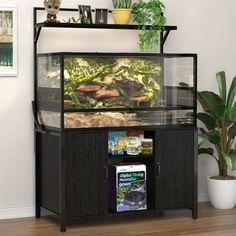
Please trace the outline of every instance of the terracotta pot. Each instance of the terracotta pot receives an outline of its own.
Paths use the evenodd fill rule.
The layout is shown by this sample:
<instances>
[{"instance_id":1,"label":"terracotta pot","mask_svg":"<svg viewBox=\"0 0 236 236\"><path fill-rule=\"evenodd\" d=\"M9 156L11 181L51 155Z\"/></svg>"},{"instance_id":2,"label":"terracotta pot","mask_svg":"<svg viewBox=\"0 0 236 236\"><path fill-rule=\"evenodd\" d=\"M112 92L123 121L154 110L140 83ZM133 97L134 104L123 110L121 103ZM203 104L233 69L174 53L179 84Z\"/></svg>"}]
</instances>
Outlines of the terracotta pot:
<instances>
[{"instance_id":1,"label":"terracotta pot","mask_svg":"<svg viewBox=\"0 0 236 236\"><path fill-rule=\"evenodd\" d=\"M208 178L208 192L211 204L212 204L212 206L218 209L230 209L235 207L236 203L236 179L230 180L225 180L211 179L209 176Z\"/></svg>"},{"instance_id":2,"label":"terracotta pot","mask_svg":"<svg viewBox=\"0 0 236 236\"><path fill-rule=\"evenodd\" d=\"M115 24L128 24L130 20L131 16L131 9L126 9L120 8L122 9L116 8L118 9L112 9L112 12L113 20Z\"/></svg>"}]
</instances>

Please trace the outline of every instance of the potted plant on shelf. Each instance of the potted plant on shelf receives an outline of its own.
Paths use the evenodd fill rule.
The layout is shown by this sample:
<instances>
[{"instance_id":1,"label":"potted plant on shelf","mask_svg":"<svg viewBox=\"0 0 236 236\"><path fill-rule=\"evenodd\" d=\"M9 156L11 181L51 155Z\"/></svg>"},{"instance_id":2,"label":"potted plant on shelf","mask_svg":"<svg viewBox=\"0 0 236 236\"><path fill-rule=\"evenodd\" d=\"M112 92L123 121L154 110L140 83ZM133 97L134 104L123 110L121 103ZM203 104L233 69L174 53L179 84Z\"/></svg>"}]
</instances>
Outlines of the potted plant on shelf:
<instances>
[{"instance_id":1,"label":"potted plant on shelf","mask_svg":"<svg viewBox=\"0 0 236 236\"><path fill-rule=\"evenodd\" d=\"M132 0L112 0L113 4L112 14L115 24L128 24L129 22L130 21L132 8L131 9Z\"/></svg>"},{"instance_id":2,"label":"potted plant on shelf","mask_svg":"<svg viewBox=\"0 0 236 236\"><path fill-rule=\"evenodd\" d=\"M150 0L146 2L142 0L138 0L138 2L133 4L132 9L133 14L134 16L134 20L138 23L140 30L141 28L141 32L139 35L139 47L141 51L144 51L145 49L149 49L157 47L159 42L159 33L163 30L166 23L166 19L164 15L165 6L164 5L160 0ZM147 28L146 25L150 25Z\"/></svg>"},{"instance_id":3,"label":"potted plant on shelf","mask_svg":"<svg viewBox=\"0 0 236 236\"><path fill-rule=\"evenodd\" d=\"M198 119L204 124L205 128L199 128L201 132L198 136L198 146L199 144L198 154L207 154L212 156L216 161L218 165L219 171L217 176L208 177L208 190L211 203L215 208L222 209L229 209L234 207L236 203L236 177L228 175L228 169L235 170L236 168L236 147L234 141L236 134L236 102L234 102L236 91L236 77L235 75L227 94L225 72L221 71L216 74L216 78L218 83L219 95L210 91L206 91L198 92L198 100L202 106L204 112L198 112ZM202 144L206 144L206 141L212 145L208 147L202 147ZM215 150L211 148L215 146Z\"/></svg>"}]
</instances>

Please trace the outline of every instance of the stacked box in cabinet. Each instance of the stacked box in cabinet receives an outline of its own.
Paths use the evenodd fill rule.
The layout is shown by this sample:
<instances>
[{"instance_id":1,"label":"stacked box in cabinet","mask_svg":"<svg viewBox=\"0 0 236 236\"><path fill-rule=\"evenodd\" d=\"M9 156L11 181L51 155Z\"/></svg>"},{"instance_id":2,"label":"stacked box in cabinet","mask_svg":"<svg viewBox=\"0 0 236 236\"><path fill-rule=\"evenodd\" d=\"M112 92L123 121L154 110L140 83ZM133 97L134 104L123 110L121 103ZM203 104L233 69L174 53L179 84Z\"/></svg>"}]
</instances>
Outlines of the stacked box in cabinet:
<instances>
[{"instance_id":1,"label":"stacked box in cabinet","mask_svg":"<svg viewBox=\"0 0 236 236\"><path fill-rule=\"evenodd\" d=\"M139 163L122 163L109 166L109 209L113 212L133 211L142 210L147 210L146 182L146 165Z\"/></svg>"}]
</instances>

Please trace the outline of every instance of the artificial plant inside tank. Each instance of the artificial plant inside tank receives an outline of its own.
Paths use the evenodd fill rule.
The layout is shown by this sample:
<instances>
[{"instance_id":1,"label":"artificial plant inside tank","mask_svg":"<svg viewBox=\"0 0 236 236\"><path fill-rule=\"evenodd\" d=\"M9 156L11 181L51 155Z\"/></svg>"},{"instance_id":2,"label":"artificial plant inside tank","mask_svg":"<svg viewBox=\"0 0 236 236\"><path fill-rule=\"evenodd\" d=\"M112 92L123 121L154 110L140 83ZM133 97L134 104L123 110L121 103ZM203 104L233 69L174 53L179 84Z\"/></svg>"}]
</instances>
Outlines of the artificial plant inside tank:
<instances>
[{"instance_id":1,"label":"artificial plant inside tank","mask_svg":"<svg viewBox=\"0 0 236 236\"><path fill-rule=\"evenodd\" d=\"M236 75L232 80L228 93L226 86L226 79L225 72L221 71L216 74L217 81L219 90L219 95L211 91L206 91L198 92L198 100L202 106L204 112L198 112L198 118L205 126L204 128L200 128L200 132L198 136L198 143L199 147L198 152L200 154L207 154L212 156L216 161L218 165L219 171L219 175L210 178L223 179L235 179L235 176L228 176L228 168L232 170L236 170L236 147L234 142L236 134L236 103L234 100L236 92ZM206 147L206 145L202 146L202 144L206 144L206 140L212 146ZM215 150L211 147L215 146Z\"/></svg>"}]
</instances>

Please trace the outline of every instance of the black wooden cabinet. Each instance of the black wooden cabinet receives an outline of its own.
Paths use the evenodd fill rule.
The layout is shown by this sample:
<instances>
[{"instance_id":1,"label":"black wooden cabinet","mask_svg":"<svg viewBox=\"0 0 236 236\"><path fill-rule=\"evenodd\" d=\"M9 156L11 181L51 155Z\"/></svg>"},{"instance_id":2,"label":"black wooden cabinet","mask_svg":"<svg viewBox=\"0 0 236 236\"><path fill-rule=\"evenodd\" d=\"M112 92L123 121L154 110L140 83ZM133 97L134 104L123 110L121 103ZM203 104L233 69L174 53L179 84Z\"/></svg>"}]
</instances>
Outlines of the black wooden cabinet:
<instances>
[{"instance_id":1,"label":"black wooden cabinet","mask_svg":"<svg viewBox=\"0 0 236 236\"><path fill-rule=\"evenodd\" d=\"M60 135L43 134L39 132L36 132L36 182L37 183L36 188L36 216L39 217L40 215L40 207L48 209L56 214L61 215L60 201L61 203L61 182L60 178L61 172L61 163L60 140Z\"/></svg>"},{"instance_id":2,"label":"black wooden cabinet","mask_svg":"<svg viewBox=\"0 0 236 236\"><path fill-rule=\"evenodd\" d=\"M156 192L158 192L156 202L157 209L168 209L189 208L193 208L195 197L196 179L194 175L195 161L194 157L195 150L194 148L196 140L195 139L195 130L191 128L192 129L184 128L186 129L161 130L157 133L159 142L158 144L158 152L157 157L158 173L156 185Z\"/></svg>"},{"instance_id":3,"label":"black wooden cabinet","mask_svg":"<svg viewBox=\"0 0 236 236\"><path fill-rule=\"evenodd\" d=\"M197 177L196 133L196 128L192 127L179 127L159 128L145 128L144 133L146 137L153 138L153 155L148 157L136 156L122 156L112 157L108 155L108 134L109 130L99 131L74 131L55 134L55 133L43 134L37 131L37 173L37 187L36 210L38 218L42 211L46 209L58 216L61 223L61 231L65 231L66 226L71 220L83 217L97 216L114 214L118 215L122 213L109 212L108 205L108 189L109 183L108 172L109 164L131 162L137 162L145 164L147 169L147 208L146 212L161 211L168 209L191 209L193 218L197 218ZM139 214L139 211L130 213Z\"/></svg>"},{"instance_id":4,"label":"black wooden cabinet","mask_svg":"<svg viewBox=\"0 0 236 236\"><path fill-rule=\"evenodd\" d=\"M66 210L68 218L69 217L90 216L107 214L108 210L107 189L107 173L108 168L107 149L107 136L105 132L99 132L77 133L72 132L65 135L66 149L65 148L66 170Z\"/></svg>"}]
</instances>

